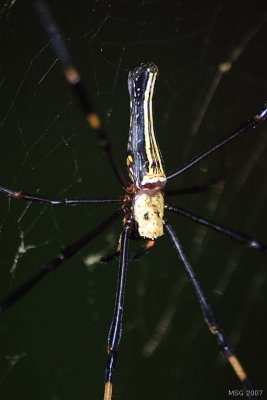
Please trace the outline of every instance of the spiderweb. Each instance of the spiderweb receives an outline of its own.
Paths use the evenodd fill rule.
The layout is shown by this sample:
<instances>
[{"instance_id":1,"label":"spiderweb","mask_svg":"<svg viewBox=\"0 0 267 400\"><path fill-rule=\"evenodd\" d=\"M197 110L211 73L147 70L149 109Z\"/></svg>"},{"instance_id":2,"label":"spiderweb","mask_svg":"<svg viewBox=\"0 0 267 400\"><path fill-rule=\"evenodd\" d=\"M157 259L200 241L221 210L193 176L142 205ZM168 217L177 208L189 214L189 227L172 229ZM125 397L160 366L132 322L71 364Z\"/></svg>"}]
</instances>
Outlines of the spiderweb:
<instances>
[{"instance_id":1,"label":"spiderweb","mask_svg":"<svg viewBox=\"0 0 267 400\"><path fill-rule=\"evenodd\" d=\"M226 1L139 1L77 1L71 4L61 1L53 5L53 10L78 68L110 135L118 162L124 170L129 118L127 83L128 70L145 61L155 61L160 71L155 99L155 124L167 171L173 170L256 113L266 99L267 79L266 37L267 5L250 2L240 4ZM61 69L45 34L28 2L5 1L0 7L0 184L13 189L53 197L114 197L122 194L108 163L90 132L63 78ZM107 333L113 309L117 268L116 263L107 266L97 263L101 255L111 252L119 236L120 224L116 224L1 317L0 389L3 399L45 399L102 398ZM119 399L227 399L229 389L239 389L239 385L206 329L192 289L186 279L172 247L164 236L150 254L129 266L123 336L120 348L114 398ZM266 257L172 214L169 219L179 234L185 250L226 333L246 367L257 389L266 389L267 358L266 337ZM204 193L174 198L173 202L195 213L246 233L266 243L267 165L267 129L265 124L170 183L170 188L190 186L221 178L210 190ZM33 275L42 264L109 215L115 206L58 208L13 201L0 195L1 295L6 294ZM139 248L142 243L133 243L132 250Z\"/></svg>"}]
</instances>

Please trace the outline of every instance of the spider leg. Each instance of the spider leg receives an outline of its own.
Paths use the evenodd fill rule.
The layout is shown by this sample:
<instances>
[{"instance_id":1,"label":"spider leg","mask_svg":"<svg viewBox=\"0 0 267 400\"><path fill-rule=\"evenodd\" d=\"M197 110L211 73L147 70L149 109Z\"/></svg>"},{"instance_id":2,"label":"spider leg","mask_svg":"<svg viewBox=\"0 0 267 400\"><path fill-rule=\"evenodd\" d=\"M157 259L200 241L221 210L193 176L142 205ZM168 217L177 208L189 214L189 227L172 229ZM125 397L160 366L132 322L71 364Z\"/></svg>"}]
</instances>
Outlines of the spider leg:
<instances>
[{"instance_id":1,"label":"spider leg","mask_svg":"<svg viewBox=\"0 0 267 400\"><path fill-rule=\"evenodd\" d=\"M206 183L199 185L195 185L190 187L180 188L182 189L166 190L164 191L165 197L176 196L182 195L199 193L204 192L210 189L214 186L220 182L222 182L222 178L215 178Z\"/></svg>"},{"instance_id":2,"label":"spider leg","mask_svg":"<svg viewBox=\"0 0 267 400\"><path fill-rule=\"evenodd\" d=\"M121 215L121 210L118 210L110 216L99 225L88 233L72 244L66 247L52 259L42 266L38 273L25 283L16 290L0 301L0 313L7 310L9 308L19 300L38 284L42 280L47 276L47 274L55 270L66 261L72 257L84 246L100 234L119 218Z\"/></svg>"},{"instance_id":3,"label":"spider leg","mask_svg":"<svg viewBox=\"0 0 267 400\"><path fill-rule=\"evenodd\" d=\"M114 261L116 261L120 254L120 250L116 250L118 251L115 251L111 254L108 255L101 258L100 261L104 263L104 264L108 264Z\"/></svg>"},{"instance_id":4,"label":"spider leg","mask_svg":"<svg viewBox=\"0 0 267 400\"><path fill-rule=\"evenodd\" d=\"M43 197L41 197L27 193L22 192L20 191L16 191L0 186L0 192L4 193L10 197L18 200L22 200L30 202L46 203L54 206L69 205L95 204L114 203L120 203L123 201L120 199L105 199L101 198L95 199L54 199Z\"/></svg>"},{"instance_id":5,"label":"spider leg","mask_svg":"<svg viewBox=\"0 0 267 400\"><path fill-rule=\"evenodd\" d=\"M151 240L148 240L144 246L138 251L129 257L129 262L138 260L148 253L150 249L151 248L155 245L155 241ZM101 261L105 263L109 263L112 262L118 258L120 254L120 249L118 249L118 250L112 253L112 254L101 258Z\"/></svg>"},{"instance_id":6,"label":"spider leg","mask_svg":"<svg viewBox=\"0 0 267 400\"><path fill-rule=\"evenodd\" d=\"M42 25L46 31L50 39L56 55L62 65L64 75L67 82L73 90L73 92L89 126L95 134L99 144L104 151L119 182L122 186L126 187L127 183L116 163L109 139L107 134L103 128L101 120L93 105L91 100L83 85L79 72L74 65L62 35L56 23L49 7L44 0L34 0L33 4L36 12Z\"/></svg>"},{"instance_id":7,"label":"spider leg","mask_svg":"<svg viewBox=\"0 0 267 400\"><path fill-rule=\"evenodd\" d=\"M267 118L267 103L265 103L263 107L259 110L257 115L254 116L248 120L228 136L224 138L216 144L212 146L205 151L201 153L182 166L178 169L173 171L167 175L167 181L181 174L207 157L211 154L217 151L225 145L231 141L235 139L241 135L248 132L254 128L255 128Z\"/></svg>"},{"instance_id":8,"label":"spider leg","mask_svg":"<svg viewBox=\"0 0 267 400\"><path fill-rule=\"evenodd\" d=\"M117 260L120 255L121 249L121 233L118 241L116 250L114 251L110 254L101 258L100 261L106 264L110 263Z\"/></svg>"},{"instance_id":9,"label":"spider leg","mask_svg":"<svg viewBox=\"0 0 267 400\"><path fill-rule=\"evenodd\" d=\"M117 284L116 297L113 317L110 328L108 338L108 358L106 366L105 377L105 385L104 400L112 400L113 377L116 367L117 353L122 331L122 322L124 303L126 280L128 261L128 248L131 231L130 225L126 224L123 228L121 238L121 247L119 265L118 280Z\"/></svg>"},{"instance_id":10,"label":"spider leg","mask_svg":"<svg viewBox=\"0 0 267 400\"><path fill-rule=\"evenodd\" d=\"M155 245L155 241L153 240L147 240L146 244L137 252L133 254L133 255L129 257L129 261L136 261L138 260L149 252L151 248Z\"/></svg>"},{"instance_id":11,"label":"spider leg","mask_svg":"<svg viewBox=\"0 0 267 400\"><path fill-rule=\"evenodd\" d=\"M255 393L252 392L253 386L249 380L246 372L236 355L235 355L224 334L218 323L213 310L204 294L201 286L187 258L184 253L179 240L175 232L171 226L168 221L165 221L165 227L184 267L184 269L194 289L199 303L201 307L202 313L206 323L211 333L217 337L217 341L223 353L229 362L233 369L236 375L242 384L243 388L250 393ZM258 397L250 395L248 398L256 400Z\"/></svg>"},{"instance_id":12,"label":"spider leg","mask_svg":"<svg viewBox=\"0 0 267 400\"><path fill-rule=\"evenodd\" d=\"M185 210L181 208L177 207L173 205L168 204L164 206L167 210L183 216L189 219L198 223L214 230L250 248L254 248L264 253L267 253L267 246L243 233L230 229L224 226L210 221Z\"/></svg>"}]
</instances>

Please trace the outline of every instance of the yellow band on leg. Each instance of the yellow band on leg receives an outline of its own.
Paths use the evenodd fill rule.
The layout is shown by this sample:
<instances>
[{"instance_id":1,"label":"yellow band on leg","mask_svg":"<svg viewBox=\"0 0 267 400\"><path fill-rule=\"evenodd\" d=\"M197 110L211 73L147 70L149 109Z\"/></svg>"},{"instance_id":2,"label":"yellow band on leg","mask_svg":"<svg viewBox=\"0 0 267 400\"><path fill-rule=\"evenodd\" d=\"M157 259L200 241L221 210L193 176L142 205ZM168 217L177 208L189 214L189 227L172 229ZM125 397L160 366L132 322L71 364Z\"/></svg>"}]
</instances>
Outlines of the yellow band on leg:
<instances>
[{"instance_id":1,"label":"yellow band on leg","mask_svg":"<svg viewBox=\"0 0 267 400\"><path fill-rule=\"evenodd\" d=\"M236 356L233 355L228 358L229 362L240 380L242 382L246 380L247 380L247 376L242 366Z\"/></svg>"},{"instance_id":2,"label":"yellow band on leg","mask_svg":"<svg viewBox=\"0 0 267 400\"><path fill-rule=\"evenodd\" d=\"M111 382L107 382L105 385L104 398L104 400L111 400L112 398L112 384Z\"/></svg>"}]
</instances>

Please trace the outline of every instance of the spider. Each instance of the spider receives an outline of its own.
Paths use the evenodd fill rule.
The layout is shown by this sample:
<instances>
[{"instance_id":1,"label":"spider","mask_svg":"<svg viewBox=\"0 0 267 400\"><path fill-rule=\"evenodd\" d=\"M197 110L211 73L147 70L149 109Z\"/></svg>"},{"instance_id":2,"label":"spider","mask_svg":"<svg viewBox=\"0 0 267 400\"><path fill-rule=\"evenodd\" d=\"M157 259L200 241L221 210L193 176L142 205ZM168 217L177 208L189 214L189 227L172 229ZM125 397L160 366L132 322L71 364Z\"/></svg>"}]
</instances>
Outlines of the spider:
<instances>
[{"instance_id":1,"label":"spider","mask_svg":"<svg viewBox=\"0 0 267 400\"><path fill-rule=\"evenodd\" d=\"M258 241L236 231L202 218L172 204L165 203L165 199L172 195L171 191L163 191L166 183L189 169L236 138L258 126L267 116L267 108L266 104L253 116L232 133L179 168L166 174L153 126L152 100L158 71L156 65L150 62L142 64L129 73L128 84L130 99L130 130L127 153L127 165L130 182L126 181L117 166L107 134L103 129L100 118L83 87L79 73L73 63L66 46L50 11L44 0L35 0L34 5L41 22L48 33L57 56L62 64L65 77L75 94L89 125L107 156L114 172L125 193L122 197L105 199L49 199L0 186L0 191L14 199L47 204L55 206L90 204L119 204L120 208L94 229L74 243L68 246L42 267L34 277L1 301L0 312L5 311L26 294L49 273L73 256L83 247L103 232L119 218L123 218L123 226L118 246L119 262L118 282L114 312L108 337L108 358L106 366L104 400L112 400L113 383L117 360L117 354L122 331L122 324L127 267L129 259L128 254L129 240L146 239L145 249L137 255L140 256L155 244L155 241L165 233L169 236L188 277L195 291L205 321L210 331L217 339L219 346L239 379L248 398L255 398L252 385L244 368L232 349L217 321L190 263L181 246L179 238L165 215L165 211L176 213L221 233L246 246L254 248L266 253L267 247ZM201 186L188 189L188 192L202 190Z\"/></svg>"}]
</instances>

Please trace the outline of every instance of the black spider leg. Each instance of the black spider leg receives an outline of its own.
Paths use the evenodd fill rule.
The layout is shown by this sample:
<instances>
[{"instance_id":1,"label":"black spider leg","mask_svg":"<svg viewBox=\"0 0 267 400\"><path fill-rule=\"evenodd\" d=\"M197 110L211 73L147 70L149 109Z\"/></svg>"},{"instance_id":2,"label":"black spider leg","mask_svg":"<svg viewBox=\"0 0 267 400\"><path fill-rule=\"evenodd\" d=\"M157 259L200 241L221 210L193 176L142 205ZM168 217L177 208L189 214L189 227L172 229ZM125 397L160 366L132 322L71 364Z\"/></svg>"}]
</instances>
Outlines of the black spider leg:
<instances>
[{"instance_id":1,"label":"black spider leg","mask_svg":"<svg viewBox=\"0 0 267 400\"><path fill-rule=\"evenodd\" d=\"M147 240L145 245L142 246L140 250L129 256L129 259L128 257L129 262L136 261L137 261L145 255L150 252L150 249L155 246L155 241L153 240ZM104 264L108 264L117 260L120 254L120 250L118 248L118 250L107 256L102 257L100 261L104 263Z\"/></svg>"},{"instance_id":2,"label":"black spider leg","mask_svg":"<svg viewBox=\"0 0 267 400\"><path fill-rule=\"evenodd\" d=\"M267 115L267 103L265 103L263 107L259 110L258 114L254 116L243 124L228 136L224 138L220 141L195 157L178 169L173 171L167 175L167 181L181 174L207 157L211 154L217 151L225 145L231 141L235 139L241 135L255 128L266 119Z\"/></svg>"},{"instance_id":3,"label":"black spider leg","mask_svg":"<svg viewBox=\"0 0 267 400\"><path fill-rule=\"evenodd\" d=\"M76 206L74 205L97 204L105 204L120 203L123 201L117 198L117 199L113 198L109 199L100 198L90 199L54 199L43 197L41 197L27 193L19 191L15 191L5 187L0 186L0 192L4 193L10 197L18 200L22 200L32 202L44 203L55 206L64 206L69 205Z\"/></svg>"},{"instance_id":4,"label":"black spider leg","mask_svg":"<svg viewBox=\"0 0 267 400\"><path fill-rule=\"evenodd\" d=\"M78 103L84 114L88 124L95 134L99 143L99 144L104 151L119 182L123 187L127 186L127 183L120 170L117 165L108 136L104 129L103 130L101 120L93 105L89 95L84 88L81 77L72 60L68 49L61 33L57 25L49 7L45 0L33 0L33 4L36 12L43 27L49 36L56 55L62 65L64 75L68 84L69 84L73 91Z\"/></svg>"},{"instance_id":5,"label":"black spider leg","mask_svg":"<svg viewBox=\"0 0 267 400\"><path fill-rule=\"evenodd\" d=\"M99 225L88 233L72 244L66 247L52 259L42 266L40 270L29 280L21 286L16 290L0 301L0 312L5 311L18 301L32 289L50 273L76 254L81 248L87 244L96 237L113 224L121 215L121 210L118 210L106 219Z\"/></svg>"},{"instance_id":6,"label":"black spider leg","mask_svg":"<svg viewBox=\"0 0 267 400\"><path fill-rule=\"evenodd\" d=\"M150 253L152 247L153 249L154 247L156 242L155 240L151 240L147 239L145 245L142 246L140 250L136 252L129 257L129 261L137 261L144 256L149 253Z\"/></svg>"},{"instance_id":7,"label":"black spider leg","mask_svg":"<svg viewBox=\"0 0 267 400\"><path fill-rule=\"evenodd\" d=\"M220 348L232 367L236 375L242 384L245 391L250 394L248 398L256 400L258 398L255 396L251 395L251 393L254 393L253 386L249 380L247 374L236 355L235 355L224 334L218 323L213 310L204 294L201 286L187 258L184 253L179 240L175 232L167 220L165 222L165 227L184 267L184 269L195 291L198 300L201 307L202 313L206 323L211 333L217 337L217 341L220 347Z\"/></svg>"},{"instance_id":8,"label":"black spider leg","mask_svg":"<svg viewBox=\"0 0 267 400\"><path fill-rule=\"evenodd\" d=\"M185 210L184 209L171 204L165 205L165 209L185 217L200 224L212 229L250 248L256 249L264 253L267 253L267 246L256 240L243 233L230 229L224 226L210 221L192 213Z\"/></svg>"},{"instance_id":9,"label":"black spider leg","mask_svg":"<svg viewBox=\"0 0 267 400\"><path fill-rule=\"evenodd\" d=\"M120 252L121 251L117 250L112 253L108 255L101 258L100 261L104 263L104 264L108 264L112 262L117 260L120 254Z\"/></svg>"},{"instance_id":10,"label":"black spider leg","mask_svg":"<svg viewBox=\"0 0 267 400\"><path fill-rule=\"evenodd\" d=\"M207 191L218 183L222 181L224 179L216 177L218 178L211 179L209 182L203 184L186 187L178 189L166 190L164 190L164 196L167 197L184 195L191 194L201 193Z\"/></svg>"},{"instance_id":11,"label":"black spider leg","mask_svg":"<svg viewBox=\"0 0 267 400\"><path fill-rule=\"evenodd\" d=\"M106 366L105 377L105 385L104 400L112 400L113 378L116 367L117 353L122 331L122 322L124 303L126 280L127 269L128 261L128 248L131 231L130 227L127 223L123 228L121 238L121 247L119 265L118 280L117 285L115 305L114 312L109 332L108 339L108 358Z\"/></svg>"}]
</instances>

